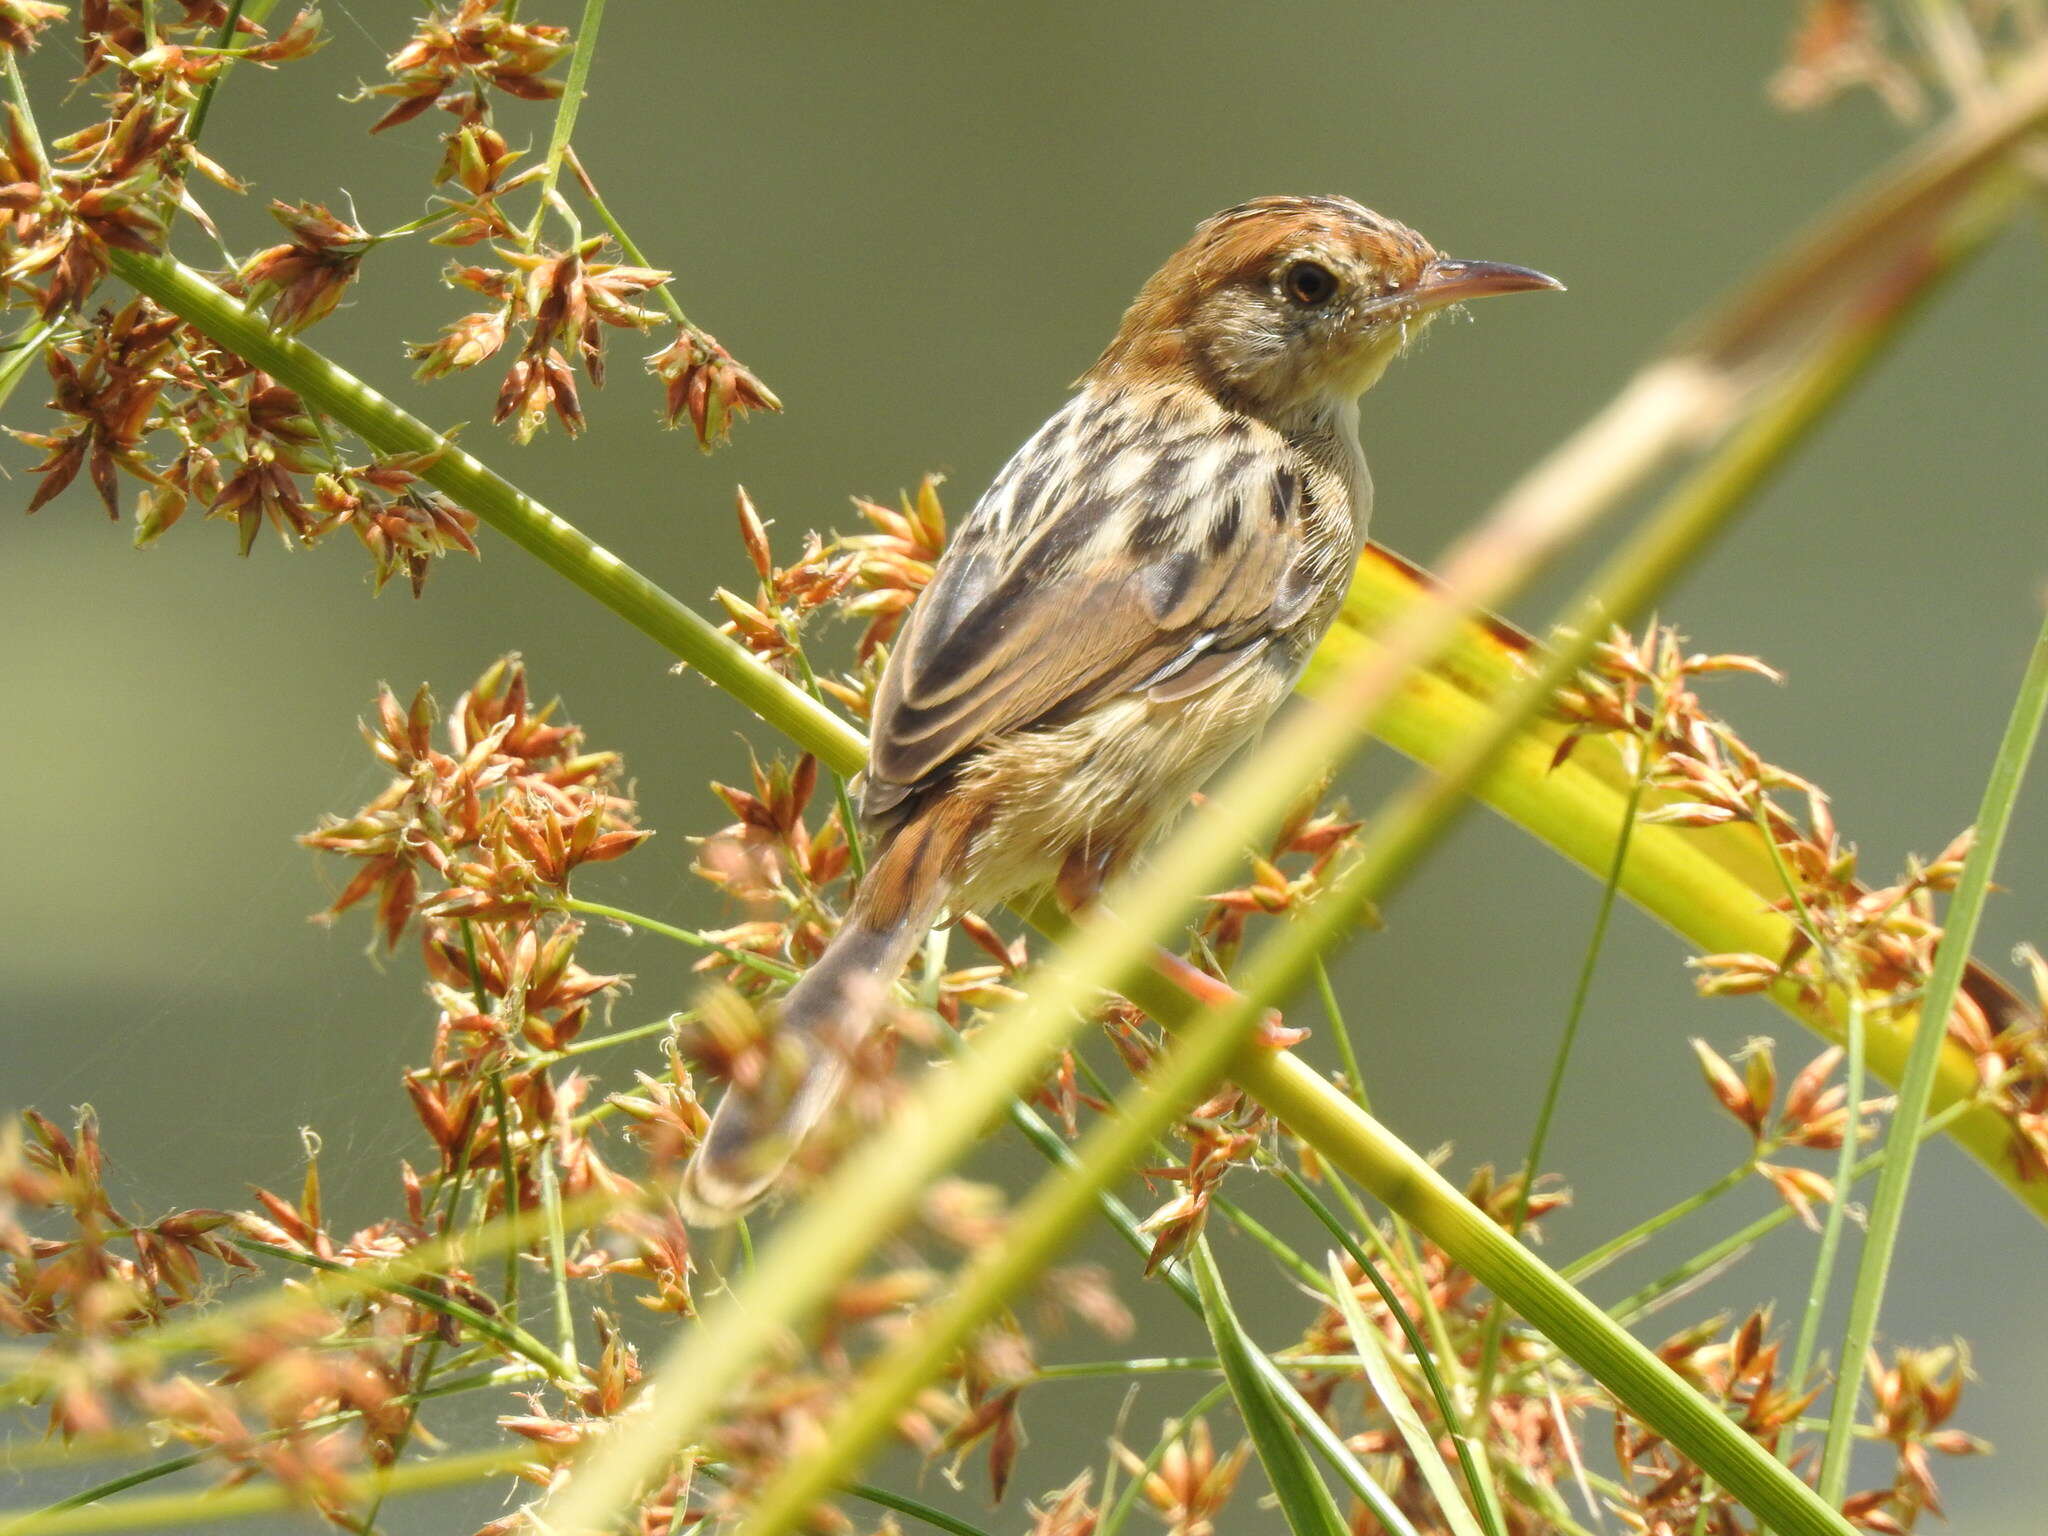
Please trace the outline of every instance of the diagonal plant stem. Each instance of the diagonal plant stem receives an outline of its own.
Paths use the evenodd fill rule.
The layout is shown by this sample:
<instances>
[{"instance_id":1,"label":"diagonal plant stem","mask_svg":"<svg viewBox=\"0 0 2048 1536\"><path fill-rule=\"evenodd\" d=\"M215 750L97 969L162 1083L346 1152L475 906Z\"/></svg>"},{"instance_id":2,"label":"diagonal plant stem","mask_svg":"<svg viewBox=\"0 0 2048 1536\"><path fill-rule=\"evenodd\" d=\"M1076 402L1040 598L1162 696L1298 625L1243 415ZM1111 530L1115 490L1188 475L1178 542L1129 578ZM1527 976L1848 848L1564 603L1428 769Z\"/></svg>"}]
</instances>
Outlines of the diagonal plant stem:
<instances>
[{"instance_id":1,"label":"diagonal plant stem","mask_svg":"<svg viewBox=\"0 0 2048 1536\"><path fill-rule=\"evenodd\" d=\"M1286 1421L1275 1396L1254 1363L1263 1356L1243 1326L1228 1295L1206 1236L1196 1237L1190 1259L1200 1295L1202 1313L1221 1361L1224 1377L1292 1536L1342 1536L1347 1528L1331 1494Z\"/></svg>"},{"instance_id":2,"label":"diagonal plant stem","mask_svg":"<svg viewBox=\"0 0 2048 1536\"><path fill-rule=\"evenodd\" d=\"M1521 1168L1521 1179L1509 1225L1510 1235L1519 1237L1528 1217L1535 1184L1541 1171L1548 1135L1597 971L1652 761L1652 745L1647 739L1637 739L1638 764L1582 960L1564 1026L1553 1056L1552 1066ZM1484 1430L1496 1381L1506 1321L1505 1309L1492 1308L1487 1319L1470 1423L1474 1433Z\"/></svg>"},{"instance_id":3,"label":"diagonal plant stem","mask_svg":"<svg viewBox=\"0 0 2048 1536\"><path fill-rule=\"evenodd\" d=\"M1312 1442L1325 1461L1395 1536L1413 1536L1413 1528L1315 1409L1307 1403L1273 1359L1259 1353L1252 1362L1300 1433ZM1057 1166L1070 1169L1078 1165L1074 1150L1032 1109L1020 1099L1012 1099L1008 1115L1034 1147ZM1149 1254L1152 1245L1133 1212L1106 1188L1097 1191L1094 1204L1128 1246L1141 1257ZM1156 1277L1199 1317L1202 1301L1184 1263L1171 1259L1156 1270ZM1287 1369L1312 1368L1319 1364L1314 1358L1287 1356ZM1063 1373L1060 1367L1042 1369L1037 1379L1054 1379ZM1422 1369L1434 1376L1425 1355Z\"/></svg>"},{"instance_id":4,"label":"diagonal plant stem","mask_svg":"<svg viewBox=\"0 0 2048 1536\"><path fill-rule=\"evenodd\" d=\"M1863 1363L1873 1341L1928 1106L1937 1058L2024 776L2048 709L2048 620L2043 621L1990 774L1977 818L1977 833L1958 880L1922 1008L1923 1026L1913 1043L1887 1138L1887 1159L1873 1199L1841 1351L1819 1482L1823 1496L1837 1502L1846 1488L1851 1432L1863 1377Z\"/></svg>"},{"instance_id":5,"label":"diagonal plant stem","mask_svg":"<svg viewBox=\"0 0 2048 1536\"><path fill-rule=\"evenodd\" d=\"M1278 1170L1283 1180L1351 1258L1372 1285L1398 1327L1423 1378L1459 1462L1461 1473L1490 1536L1500 1536L1502 1521L1494 1491L1483 1465L1487 1460L1484 1437L1466 1432L1430 1350L1408 1313L1408 1307L1355 1238L1294 1168L1282 1164Z\"/></svg>"},{"instance_id":6,"label":"diagonal plant stem","mask_svg":"<svg viewBox=\"0 0 2048 1536\"><path fill-rule=\"evenodd\" d=\"M407 1289L412 1281L442 1272L457 1255L470 1260L528 1247L545 1236L549 1225L538 1210L513 1209L465 1232L442 1234L388 1260L351 1266L279 1248L274 1255L322 1272L308 1281L226 1302L207 1313L174 1320L107 1346L109 1367L144 1367L182 1351L220 1347L275 1322L302 1316L307 1309L338 1305L356 1297L388 1292L408 1295L433 1311L449 1311L460 1304L421 1288ZM666 1202L667 1192L657 1189L622 1194L599 1190L564 1199L560 1218L566 1231L594 1225L620 1209ZM26 1402L64 1383L64 1363L52 1360L34 1360L0 1380L0 1407ZM535 1340L510 1347L556 1373L553 1351ZM506 1329L509 1325L484 1318L483 1324Z\"/></svg>"},{"instance_id":7,"label":"diagonal plant stem","mask_svg":"<svg viewBox=\"0 0 2048 1536\"><path fill-rule=\"evenodd\" d=\"M565 160L570 151L571 140L595 58L596 47L606 0L586 0L574 36L572 55L563 90L556 107L535 212L524 238L529 249L537 240Z\"/></svg>"},{"instance_id":8,"label":"diagonal plant stem","mask_svg":"<svg viewBox=\"0 0 2048 1536\"><path fill-rule=\"evenodd\" d=\"M267 321L170 256L113 250L109 262L120 277L230 350L294 389L313 407L341 422L380 455L419 454L433 459L420 476L731 694L751 712L843 771L855 771L865 759L865 744L859 733L677 599L475 458L297 338L277 333Z\"/></svg>"},{"instance_id":9,"label":"diagonal plant stem","mask_svg":"<svg viewBox=\"0 0 2048 1536\"><path fill-rule=\"evenodd\" d=\"M1327 1265L1353 1347L1372 1394L1397 1429L1454 1536L1483 1536L1479 1520L1445 1467L1434 1437L1428 1433L1394 1371L1388 1349L1346 1282L1339 1259L1330 1252ZM1486 1514L1485 1536L1501 1536L1499 1515L1488 1498L1477 1501ZM1467 1485L1476 1496L1487 1485ZM1452 1431L1453 1440L1463 1439Z\"/></svg>"},{"instance_id":10,"label":"diagonal plant stem","mask_svg":"<svg viewBox=\"0 0 2048 1536\"><path fill-rule=\"evenodd\" d=\"M573 1383L580 1380L572 1364L518 1325L485 1315L457 1300L399 1280L388 1280L375 1288L408 1298L427 1310L451 1319L540 1367L556 1383ZM336 1274L354 1274L348 1265L252 1238L232 1238L233 1246L251 1253L260 1254Z\"/></svg>"},{"instance_id":11,"label":"diagonal plant stem","mask_svg":"<svg viewBox=\"0 0 2048 1536\"><path fill-rule=\"evenodd\" d=\"M1769 1233L1789 1223L1796 1215L1790 1206L1780 1203L1776 1208L1713 1243L1678 1266L1608 1308L1609 1315L1624 1326L1640 1319L1683 1288L1693 1284L1702 1276L1733 1260ZM1857 1163L1851 1185L1883 1167L1888 1157L1882 1149ZM1946 1128L1943 1123L1961 1113L1958 1105L1929 1118L1922 1130L1922 1142Z\"/></svg>"},{"instance_id":12,"label":"diagonal plant stem","mask_svg":"<svg viewBox=\"0 0 2048 1536\"><path fill-rule=\"evenodd\" d=\"M226 49L234 43L238 23L246 13L251 21L261 24L275 4L275 0L231 0L214 43L217 48ZM232 58L224 58L214 76L202 86L188 123L185 136L194 143L199 139L209 115L218 90L237 61Z\"/></svg>"},{"instance_id":13,"label":"diagonal plant stem","mask_svg":"<svg viewBox=\"0 0 2048 1536\"><path fill-rule=\"evenodd\" d=\"M1196 1420L1228 1396L1228 1383L1219 1383L1194 1403L1189 1409L1167 1424L1161 1437L1111 1507L1102 1516L1097 1536L1119 1536L1143 1491L1146 1478L1154 1472L1168 1451L1182 1439ZM1412 1536L1412 1532L1402 1531L1396 1525L1397 1536Z\"/></svg>"}]
</instances>

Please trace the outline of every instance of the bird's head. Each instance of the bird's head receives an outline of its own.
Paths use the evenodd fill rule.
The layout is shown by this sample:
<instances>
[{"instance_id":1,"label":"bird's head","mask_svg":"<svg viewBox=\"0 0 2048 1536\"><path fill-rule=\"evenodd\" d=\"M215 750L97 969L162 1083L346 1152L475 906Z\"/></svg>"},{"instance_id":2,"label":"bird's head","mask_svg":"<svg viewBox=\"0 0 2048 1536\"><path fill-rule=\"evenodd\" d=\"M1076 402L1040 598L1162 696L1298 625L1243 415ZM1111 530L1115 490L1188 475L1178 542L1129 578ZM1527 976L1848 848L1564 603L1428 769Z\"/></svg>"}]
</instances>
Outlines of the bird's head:
<instances>
[{"instance_id":1,"label":"bird's head","mask_svg":"<svg viewBox=\"0 0 2048 1536\"><path fill-rule=\"evenodd\" d=\"M1375 384L1390 362L1437 314L1463 301L1497 294L1563 288L1557 280L1525 267L1445 258L1414 230L1341 197L1268 197L1241 204L1203 222L1192 237L1143 287L1089 379L1133 383L1180 383L1202 388L1238 408L1277 422L1354 398Z\"/></svg>"}]
</instances>

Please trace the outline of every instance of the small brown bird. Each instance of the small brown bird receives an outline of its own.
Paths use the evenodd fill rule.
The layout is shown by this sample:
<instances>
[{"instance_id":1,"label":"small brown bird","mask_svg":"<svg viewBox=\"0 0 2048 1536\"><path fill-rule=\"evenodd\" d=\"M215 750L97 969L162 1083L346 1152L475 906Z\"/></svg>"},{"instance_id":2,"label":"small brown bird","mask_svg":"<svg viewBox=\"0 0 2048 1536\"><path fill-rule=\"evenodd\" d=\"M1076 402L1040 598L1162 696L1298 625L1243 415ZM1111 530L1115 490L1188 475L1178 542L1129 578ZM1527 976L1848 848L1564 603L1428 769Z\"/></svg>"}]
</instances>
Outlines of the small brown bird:
<instances>
[{"instance_id":1,"label":"small brown bird","mask_svg":"<svg viewBox=\"0 0 2048 1536\"><path fill-rule=\"evenodd\" d=\"M727 1092L684 1178L684 1205L699 1221L731 1220L767 1193L803 1137L830 1108L858 1046L933 923L1050 883L1070 909L1080 905L1151 839L1285 698L1340 605L1365 537L1373 486L1357 437L1358 399L1435 316L1461 300L1563 286L1526 267L1444 259L1416 232L1342 197L1269 197L1211 217L1141 290L1111 343L1071 398L1002 469L947 550L888 661L873 716L861 814L876 851L836 939L780 1004L787 1068L771 1082Z\"/></svg>"}]
</instances>

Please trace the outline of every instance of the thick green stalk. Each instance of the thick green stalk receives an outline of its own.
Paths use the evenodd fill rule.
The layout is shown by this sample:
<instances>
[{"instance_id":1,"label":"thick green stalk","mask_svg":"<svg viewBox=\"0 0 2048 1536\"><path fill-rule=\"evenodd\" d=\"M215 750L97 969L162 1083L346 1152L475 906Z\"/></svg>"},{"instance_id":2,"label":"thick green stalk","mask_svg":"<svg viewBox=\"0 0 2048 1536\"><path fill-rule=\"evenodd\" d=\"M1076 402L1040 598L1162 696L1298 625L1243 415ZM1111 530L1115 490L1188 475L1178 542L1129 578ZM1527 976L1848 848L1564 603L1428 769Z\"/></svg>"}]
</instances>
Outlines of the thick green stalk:
<instances>
[{"instance_id":1,"label":"thick green stalk","mask_svg":"<svg viewBox=\"0 0 2048 1536\"><path fill-rule=\"evenodd\" d=\"M856 772L865 761L865 744L858 731L781 677L705 619L477 459L296 338L277 333L267 321L173 258L114 249L109 260L117 275L230 350L298 392L311 407L340 421L380 455L416 454L433 458L420 472L425 480L727 691L753 713L843 772Z\"/></svg>"},{"instance_id":2,"label":"thick green stalk","mask_svg":"<svg viewBox=\"0 0 2048 1536\"><path fill-rule=\"evenodd\" d=\"M1847 1485L1850 1439L1865 1359L1875 1332L1933 1085L1939 1048L1956 998L2023 778L2048 710L2048 621L2044 621L1996 756L1977 817L1977 831L1951 901L1921 1015L1928 1023L1913 1041L1887 1138L1887 1159L1874 1196L1841 1351L1820 1476L1822 1496L1838 1502Z\"/></svg>"},{"instance_id":3,"label":"thick green stalk","mask_svg":"<svg viewBox=\"0 0 2048 1536\"><path fill-rule=\"evenodd\" d=\"M1427 1163L1296 1058L1282 1053L1249 1054L1236 1071L1237 1078L1325 1157L1436 1242L1646 1422L1661 1433L1776 1530L1806 1536L1851 1536L1850 1525L1705 1399L1681 1383L1659 1359L1505 1233L1493 1219L1475 1207Z\"/></svg>"}]
</instances>

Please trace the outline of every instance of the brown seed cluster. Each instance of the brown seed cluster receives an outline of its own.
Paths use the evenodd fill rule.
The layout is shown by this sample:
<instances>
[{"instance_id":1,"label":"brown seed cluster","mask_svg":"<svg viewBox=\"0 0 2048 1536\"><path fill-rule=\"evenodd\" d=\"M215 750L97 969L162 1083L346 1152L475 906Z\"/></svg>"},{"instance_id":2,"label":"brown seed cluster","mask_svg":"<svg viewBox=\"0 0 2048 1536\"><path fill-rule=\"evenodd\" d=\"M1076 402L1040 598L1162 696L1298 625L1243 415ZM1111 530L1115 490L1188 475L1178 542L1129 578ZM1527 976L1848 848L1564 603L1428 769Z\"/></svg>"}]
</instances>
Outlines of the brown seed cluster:
<instances>
[{"instance_id":1,"label":"brown seed cluster","mask_svg":"<svg viewBox=\"0 0 2048 1536\"><path fill-rule=\"evenodd\" d=\"M111 516L120 516L120 480L136 481L136 542L153 543L193 506L236 525L243 554L267 523L291 544L311 544L346 523L369 550L378 588L401 572L417 595L437 555L474 549L475 517L418 481L431 458L401 465L352 443L342 424L141 299L94 309L114 252L159 253L186 219L227 259L210 277L229 294L264 309L278 332L301 333L332 317L350 295L372 251L417 239L458 247L491 246L494 262L452 266L448 280L492 301L412 352L425 379L470 368L517 343L493 413L525 442L552 416L573 433L585 427L581 385L603 383L605 331L676 323L676 340L648 361L663 385L670 424L689 417L703 446L723 439L735 415L780 408L772 392L666 296L667 273L616 256L629 237L587 236L557 177L565 165L591 210L610 217L571 146L546 166L525 164L492 120L494 100L551 101L563 88L551 73L570 53L566 28L516 16L506 0L471 0L431 13L389 63L394 79L368 93L400 98L376 127L393 126L438 104L454 117L433 182L444 190L424 217L384 231L314 200L271 203L285 240L237 257L197 195L206 183L240 194L246 184L199 149L196 136L229 64L274 68L309 58L323 41L318 11L304 10L275 35L219 0L90 0L79 8L87 90L75 99L97 103L98 120L46 143L17 104L0 105L0 305L29 320L23 334L52 377L55 427L7 429L41 452L28 510L44 507L84 472ZM14 2L0 21L0 47L27 49L64 8ZM515 192L534 199L531 214L505 206ZM642 302L659 290L667 312Z\"/></svg>"},{"instance_id":2,"label":"brown seed cluster","mask_svg":"<svg viewBox=\"0 0 2048 1536\"><path fill-rule=\"evenodd\" d=\"M381 934L392 948L415 914L438 927L463 919L529 918L558 904L576 867L618 858L652 834L634 824L631 802L618 791L619 759L613 752L584 752L579 728L553 720L557 705L533 706L519 658L507 657L490 668L457 701L448 719L446 747L434 742L434 705L425 687L404 707L388 689L378 697L376 721L361 726L373 752L394 774L386 789L350 818L330 818L302 839L305 845L362 861L329 910L336 914L374 895Z\"/></svg>"},{"instance_id":3,"label":"brown seed cluster","mask_svg":"<svg viewBox=\"0 0 2048 1536\"><path fill-rule=\"evenodd\" d=\"M1901 121L1917 121L1926 114L1926 91L1910 63L1886 46L1884 15L1870 0L1806 0L1803 16L1790 41L1785 61L1770 83L1772 99L1788 111L1806 111L1821 108L1853 90L1868 89Z\"/></svg>"},{"instance_id":4,"label":"brown seed cluster","mask_svg":"<svg viewBox=\"0 0 2048 1536\"><path fill-rule=\"evenodd\" d=\"M1593 666L1560 699L1559 709L1573 726L1558 750L1560 761L1591 733L1612 735L1648 789L1643 821L1691 828L1747 823L1766 837L1784 888L1770 903L1791 920L1791 938L1781 954L1727 953L1695 959L1700 992L1710 996L1744 995L1785 987L1817 1014L1852 989L1860 993L1873 1025L1906 1028L1931 977L1941 934L1937 898L1953 889L1974 836L1966 829L1930 860L1912 860L1900 878L1874 889L1859 882L1856 850L1840 835L1826 794L1801 776L1765 761L1725 722L1707 712L1694 690L1695 678L1732 671L1776 676L1754 658L1690 653L1669 629L1653 629L1640 640L1618 633L1601 647ZM1947 1034L1976 1064L1979 1100L2003 1116L2011 1127L2010 1156L2023 1177L2048 1177L2048 1034L2048 986L2039 965L2031 966L2039 1001L2031 1007L1985 972L1973 972L1956 999ZM1821 1181L1799 1174L1795 1185L1807 1201L1823 1195Z\"/></svg>"}]
</instances>

